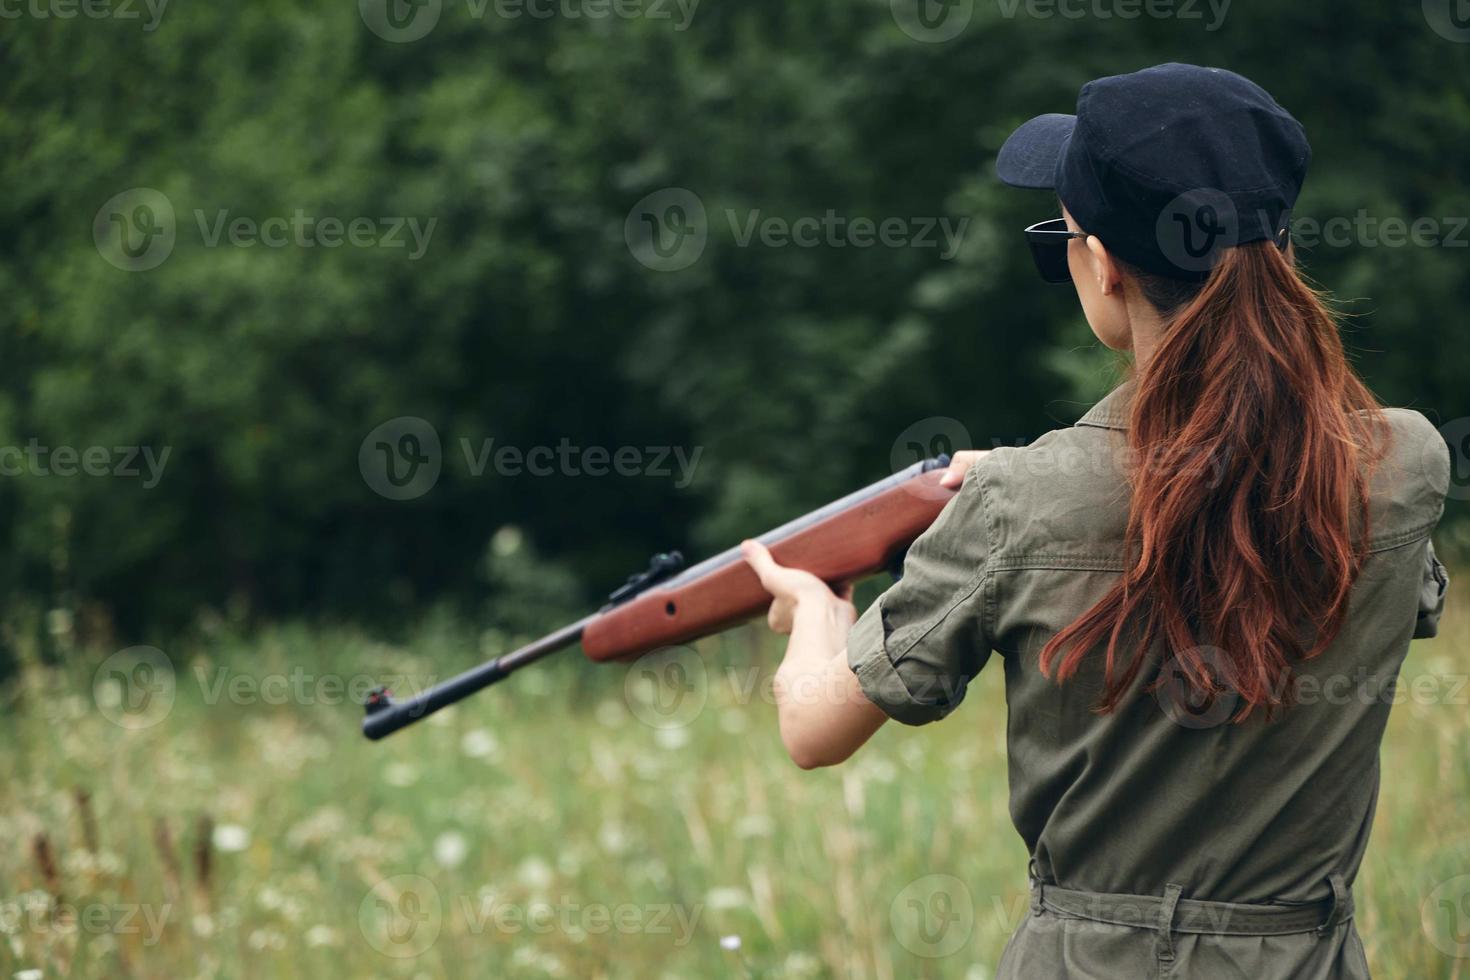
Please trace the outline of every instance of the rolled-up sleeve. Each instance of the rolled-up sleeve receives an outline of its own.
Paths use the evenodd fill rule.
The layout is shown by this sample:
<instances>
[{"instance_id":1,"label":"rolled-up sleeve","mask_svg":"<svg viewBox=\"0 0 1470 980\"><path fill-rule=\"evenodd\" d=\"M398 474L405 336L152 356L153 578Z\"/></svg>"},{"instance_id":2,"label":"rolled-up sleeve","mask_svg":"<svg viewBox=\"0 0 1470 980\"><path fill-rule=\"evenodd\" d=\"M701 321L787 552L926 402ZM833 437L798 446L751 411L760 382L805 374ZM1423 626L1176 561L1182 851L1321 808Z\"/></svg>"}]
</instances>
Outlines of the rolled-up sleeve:
<instances>
[{"instance_id":1,"label":"rolled-up sleeve","mask_svg":"<svg viewBox=\"0 0 1470 980\"><path fill-rule=\"evenodd\" d=\"M986 594L989 581L989 538L980 476L981 462L969 468L961 488L929 529L913 543L904 562L902 578L870 605L853 627L848 638L848 661L866 697L891 717L904 724L919 725L944 718L962 701L968 682L980 672L991 651L986 618Z\"/></svg>"},{"instance_id":2,"label":"rolled-up sleeve","mask_svg":"<svg viewBox=\"0 0 1470 980\"><path fill-rule=\"evenodd\" d=\"M1438 635L1439 621L1443 612L1448 584L1448 577L1445 567L1437 558L1431 542L1425 541L1425 562L1419 597L1419 608L1413 638L1431 638Z\"/></svg>"}]
</instances>

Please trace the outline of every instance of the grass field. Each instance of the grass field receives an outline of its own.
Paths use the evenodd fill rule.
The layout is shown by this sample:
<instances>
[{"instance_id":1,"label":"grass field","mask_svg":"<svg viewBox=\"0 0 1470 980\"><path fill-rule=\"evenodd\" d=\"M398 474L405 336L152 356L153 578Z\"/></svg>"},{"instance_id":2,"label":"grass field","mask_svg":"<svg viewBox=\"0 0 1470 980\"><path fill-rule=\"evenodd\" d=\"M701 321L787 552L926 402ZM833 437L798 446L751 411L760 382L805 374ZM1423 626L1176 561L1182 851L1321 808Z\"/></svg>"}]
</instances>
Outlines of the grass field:
<instances>
[{"instance_id":1,"label":"grass field","mask_svg":"<svg viewBox=\"0 0 1470 980\"><path fill-rule=\"evenodd\" d=\"M1000 672L988 672L953 719L921 731L889 726L848 766L804 774L783 757L767 688L776 649L759 631L740 630L654 668L592 667L573 652L377 745L359 738L357 700L371 679L392 679L400 693L474 662L476 640L431 622L410 649L385 646L349 631L282 628L246 639L223 632L192 650L127 651L70 672L27 665L0 722L0 977L232 977L907 978L987 978L1025 905L1025 853L1007 818ZM1383 792L1373 844L1358 883L1359 924L1376 977L1470 979L1470 715L1463 678L1470 673L1470 625L1458 585L1441 639L1415 644L1405 674L1419 692L1396 709L1383 754Z\"/></svg>"}]
</instances>

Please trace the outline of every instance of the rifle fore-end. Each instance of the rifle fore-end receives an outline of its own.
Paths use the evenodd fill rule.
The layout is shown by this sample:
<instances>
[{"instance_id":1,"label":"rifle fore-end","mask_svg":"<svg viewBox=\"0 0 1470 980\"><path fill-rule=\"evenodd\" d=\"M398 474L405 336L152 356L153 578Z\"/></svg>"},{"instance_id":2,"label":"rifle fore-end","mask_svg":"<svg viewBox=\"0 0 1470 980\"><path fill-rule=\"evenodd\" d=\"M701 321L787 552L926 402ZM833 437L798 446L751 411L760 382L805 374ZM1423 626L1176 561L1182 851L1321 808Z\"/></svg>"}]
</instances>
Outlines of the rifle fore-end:
<instances>
[{"instance_id":1,"label":"rifle fore-end","mask_svg":"<svg viewBox=\"0 0 1470 980\"><path fill-rule=\"evenodd\" d=\"M721 631L765 612L772 600L750 567L735 549L591 618L580 640L586 656L595 662L628 659L660 647L689 642ZM883 571L933 522L956 491L939 485L943 469L931 469L819 518L808 525L766 542L777 562L811 572L835 588Z\"/></svg>"}]
</instances>

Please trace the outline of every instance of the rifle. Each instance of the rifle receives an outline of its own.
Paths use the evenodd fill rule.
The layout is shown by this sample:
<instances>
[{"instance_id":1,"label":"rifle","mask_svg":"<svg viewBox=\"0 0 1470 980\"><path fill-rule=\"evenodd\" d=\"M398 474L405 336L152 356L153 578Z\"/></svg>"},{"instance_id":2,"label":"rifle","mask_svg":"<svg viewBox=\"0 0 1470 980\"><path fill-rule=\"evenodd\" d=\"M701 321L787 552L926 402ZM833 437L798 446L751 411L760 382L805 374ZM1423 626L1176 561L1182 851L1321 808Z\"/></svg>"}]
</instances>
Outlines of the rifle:
<instances>
[{"instance_id":1,"label":"rifle","mask_svg":"<svg viewBox=\"0 0 1470 980\"><path fill-rule=\"evenodd\" d=\"M654 649L687 642L722 631L764 612L772 600L736 546L687 568L679 551L654 555L647 569L630 577L599 610L544 637L450 679L408 700L396 700L386 688L372 690L365 704L364 736L375 741L505 678L518 669L580 641L585 655L594 662L631 659ZM758 537L779 563L811 572L836 588L888 569L898 578L909 544L931 525L955 491L938 484L950 457L943 455L919 462Z\"/></svg>"}]
</instances>

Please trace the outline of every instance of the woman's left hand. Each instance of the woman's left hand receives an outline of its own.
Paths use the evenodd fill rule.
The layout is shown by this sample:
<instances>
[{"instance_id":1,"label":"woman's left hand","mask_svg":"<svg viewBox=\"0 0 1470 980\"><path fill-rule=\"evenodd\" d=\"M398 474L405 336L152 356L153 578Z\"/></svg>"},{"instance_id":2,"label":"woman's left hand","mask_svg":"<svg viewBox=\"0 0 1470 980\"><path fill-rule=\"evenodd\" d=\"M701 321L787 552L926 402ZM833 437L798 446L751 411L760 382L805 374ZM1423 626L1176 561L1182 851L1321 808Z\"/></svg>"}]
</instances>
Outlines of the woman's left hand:
<instances>
[{"instance_id":1,"label":"woman's left hand","mask_svg":"<svg viewBox=\"0 0 1470 980\"><path fill-rule=\"evenodd\" d=\"M824 581L809 572L780 565L774 560L765 546L755 540L745 540L741 546L743 555L759 578L762 585L774 598L768 614L768 622L772 630L781 634L791 633L798 606L803 603L836 607L831 610L850 627L857 617L851 602L852 589L850 585L843 588L840 594L833 592Z\"/></svg>"}]
</instances>

